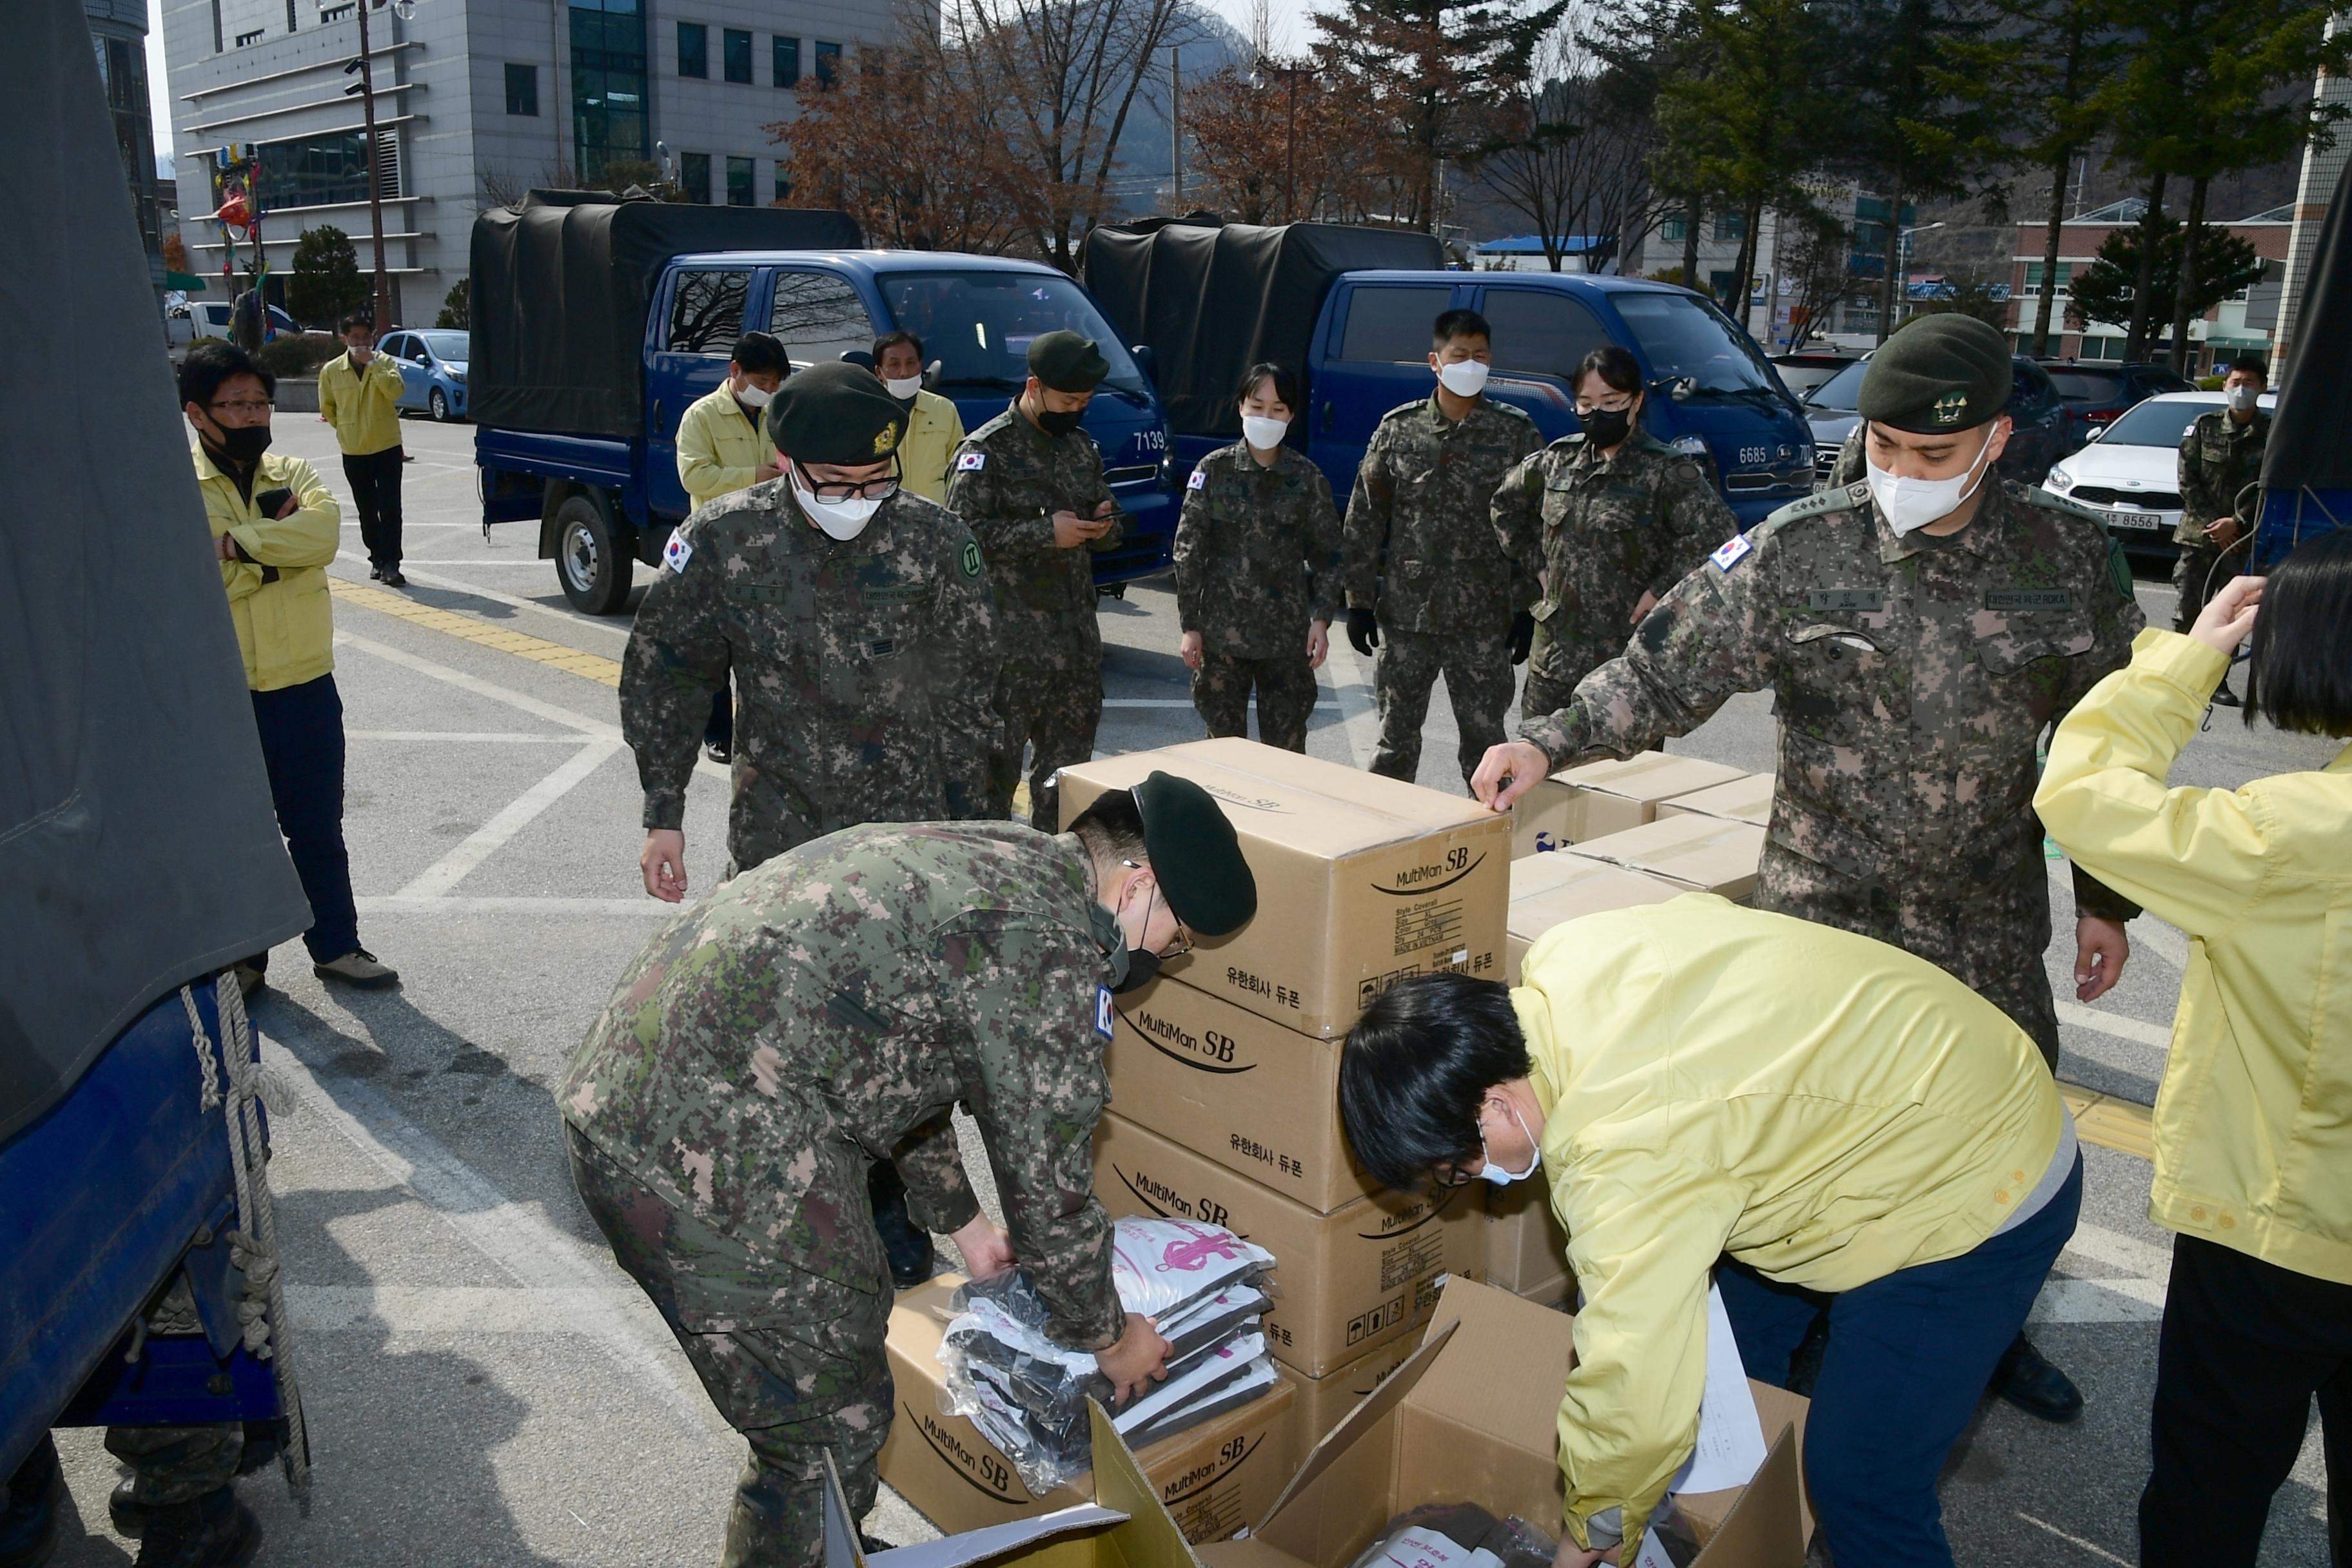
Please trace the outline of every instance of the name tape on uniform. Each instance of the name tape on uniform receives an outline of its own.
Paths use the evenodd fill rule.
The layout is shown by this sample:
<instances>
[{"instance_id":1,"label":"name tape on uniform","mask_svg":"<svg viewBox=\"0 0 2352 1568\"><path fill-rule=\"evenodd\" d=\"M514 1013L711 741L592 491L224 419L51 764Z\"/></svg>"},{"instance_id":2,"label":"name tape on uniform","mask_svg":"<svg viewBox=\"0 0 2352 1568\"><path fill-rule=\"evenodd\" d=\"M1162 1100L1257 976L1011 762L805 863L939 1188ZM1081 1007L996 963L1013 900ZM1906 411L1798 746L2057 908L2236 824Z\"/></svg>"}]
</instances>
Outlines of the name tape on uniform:
<instances>
[{"instance_id":1,"label":"name tape on uniform","mask_svg":"<svg viewBox=\"0 0 2352 1568\"><path fill-rule=\"evenodd\" d=\"M977 471L984 468L987 454L980 451L961 453L957 458L956 468L958 472Z\"/></svg>"},{"instance_id":2,"label":"name tape on uniform","mask_svg":"<svg viewBox=\"0 0 2352 1568\"><path fill-rule=\"evenodd\" d=\"M1710 554L1709 559L1718 570L1727 572L1753 550L1753 546L1744 534L1735 536Z\"/></svg>"},{"instance_id":3,"label":"name tape on uniform","mask_svg":"<svg viewBox=\"0 0 2352 1568\"><path fill-rule=\"evenodd\" d=\"M664 548L662 554L664 565L674 574L682 573L693 555L693 547L683 536L680 531L674 529Z\"/></svg>"}]
</instances>

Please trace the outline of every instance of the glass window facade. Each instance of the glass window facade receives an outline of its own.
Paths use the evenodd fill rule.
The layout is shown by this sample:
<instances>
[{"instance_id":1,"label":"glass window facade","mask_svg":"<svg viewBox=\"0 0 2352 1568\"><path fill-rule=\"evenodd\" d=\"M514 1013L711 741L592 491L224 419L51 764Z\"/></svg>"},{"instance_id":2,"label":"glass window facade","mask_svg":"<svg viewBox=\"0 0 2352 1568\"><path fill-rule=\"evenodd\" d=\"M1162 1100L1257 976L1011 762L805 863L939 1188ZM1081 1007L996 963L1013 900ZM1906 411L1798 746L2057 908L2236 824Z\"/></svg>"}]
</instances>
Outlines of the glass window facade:
<instances>
[{"instance_id":1,"label":"glass window facade","mask_svg":"<svg viewBox=\"0 0 2352 1568\"><path fill-rule=\"evenodd\" d=\"M747 207L756 205L754 185L755 163L751 157L730 155L726 160L726 202L728 205Z\"/></svg>"},{"instance_id":2,"label":"glass window facade","mask_svg":"<svg viewBox=\"0 0 2352 1568\"><path fill-rule=\"evenodd\" d=\"M92 35L92 41L113 127L144 248L151 254L160 254L162 242L145 54L142 40L117 37Z\"/></svg>"},{"instance_id":3,"label":"glass window facade","mask_svg":"<svg viewBox=\"0 0 2352 1568\"><path fill-rule=\"evenodd\" d=\"M814 47L814 69L819 82L829 85L836 79L843 46L836 42L817 41Z\"/></svg>"},{"instance_id":4,"label":"glass window facade","mask_svg":"<svg viewBox=\"0 0 2352 1568\"><path fill-rule=\"evenodd\" d=\"M647 94L647 32L641 0L572 0L571 17L572 118L582 178L592 183L602 179L607 163L616 161L645 161L650 158Z\"/></svg>"},{"instance_id":5,"label":"glass window facade","mask_svg":"<svg viewBox=\"0 0 2352 1568\"><path fill-rule=\"evenodd\" d=\"M800 39L778 36L772 38L772 68L773 85L779 88L795 87L800 79L801 65Z\"/></svg>"},{"instance_id":6,"label":"glass window facade","mask_svg":"<svg viewBox=\"0 0 2352 1568\"><path fill-rule=\"evenodd\" d=\"M677 24L677 73L681 77L707 79L709 75L707 51L707 26L697 23L680 22Z\"/></svg>"},{"instance_id":7,"label":"glass window facade","mask_svg":"<svg viewBox=\"0 0 2352 1568\"><path fill-rule=\"evenodd\" d=\"M729 82L750 84L752 80L752 35L750 31L729 28L722 30L722 60L724 78Z\"/></svg>"},{"instance_id":8,"label":"glass window facade","mask_svg":"<svg viewBox=\"0 0 2352 1568\"><path fill-rule=\"evenodd\" d=\"M296 207L366 202L369 192L364 133L357 130L262 144L257 148L260 164L258 193L264 213ZM394 181L386 179L378 194L388 198L399 195Z\"/></svg>"},{"instance_id":9,"label":"glass window facade","mask_svg":"<svg viewBox=\"0 0 2352 1568\"><path fill-rule=\"evenodd\" d=\"M1735 242L1745 238L1746 221L1745 213L1726 211L1716 215L1713 226L1714 237L1717 242Z\"/></svg>"},{"instance_id":10,"label":"glass window facade","mask_svg":"<svg viewBox=\"0 0 2352 1568\"><path fill-rule=\"evenodd\" d=\"M539 113L538 76L536 65L509 62L505 65L506 112L511 116L537 117Z\"/></svg>"},{"instance_id":11,"label":"glass window facade","mask_svg":"<svg viewBox=\"0 0 2352 1568\"><path fill-rule=\"evenodd\" d=\"M709 205L711 200L711 158L709 153L690 152L680 154L678 182L681 192L688 201Z\"/></svg>"},{"instance_id":12,"label":"glass window facade","mask_svg":"<svg viewBox=\"0 0 2352 1568\"><path fill-rule=\"evenodd\" d=\"M776 160L773 168L773 202L777 205L783 205L790 199L793 187L789 163L783 160Z\"/></svg>"}]
</instances>

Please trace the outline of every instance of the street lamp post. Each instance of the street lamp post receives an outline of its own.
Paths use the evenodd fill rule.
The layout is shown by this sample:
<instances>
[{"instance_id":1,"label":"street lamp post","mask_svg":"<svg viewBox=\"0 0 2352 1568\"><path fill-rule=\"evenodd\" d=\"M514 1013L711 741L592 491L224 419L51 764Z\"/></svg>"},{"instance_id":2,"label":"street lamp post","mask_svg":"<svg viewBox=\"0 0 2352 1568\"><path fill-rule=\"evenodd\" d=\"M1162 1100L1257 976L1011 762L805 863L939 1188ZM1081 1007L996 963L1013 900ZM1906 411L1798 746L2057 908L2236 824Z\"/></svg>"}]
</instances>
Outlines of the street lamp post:
<instances>
[{"instance_id":1,"label":"street lamp post","mask_svg":"<svg viewBox=\"0 0 2352 1568\"><path fill-rule=\"evenodd\" d=\"M1917 232L1932 231L1946 226L1945 220L1900 229L1895 261L1897 284L1896 300L1906 304L1909 298L1907 270L1911 237ZM1894 325L1891 310L1885 330L1891 333Z\"/></svg>"}]
</instances>

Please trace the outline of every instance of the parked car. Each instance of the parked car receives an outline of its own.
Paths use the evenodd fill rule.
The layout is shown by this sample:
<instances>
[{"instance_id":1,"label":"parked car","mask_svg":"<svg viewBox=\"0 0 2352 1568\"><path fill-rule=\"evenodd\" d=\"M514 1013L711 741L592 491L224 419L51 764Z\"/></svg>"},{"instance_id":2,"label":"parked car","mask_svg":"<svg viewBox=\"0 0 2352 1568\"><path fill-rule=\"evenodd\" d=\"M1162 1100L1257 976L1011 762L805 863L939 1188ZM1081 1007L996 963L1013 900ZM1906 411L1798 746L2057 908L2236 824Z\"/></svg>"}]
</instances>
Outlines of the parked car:
<instances>
[{"instance_id":1,"label":"parked car","mask_svg":"<svg viewBox=\"0 0 2352 1568\"><path fill-rule=\"evenodd\" d=\"M2195 385L2166 365L2137 363L2106 363L2046 360L2040 362L2077 418L2093 428L2103 427L2144 399L2157 395L2191 392Z\"/></svg>"},{"instance_id":2,"label":"parked car","mask_svg":"<svg viewBox=\"0 0 2352 1568\"><path fill-rule=\"evenodd\" d=\"M2083 424L2072 416L2047 372L2028 357L2013 356L2013 390L2007 410L2014 426L1997 467L2005 477L2029 483L2036 482L2056 461L2080 447L2088 436ZM1859 421L1858 396L1868 356L1853 362L1806 397L1803 411L1813 436L1816 483L1826 480L1848 436Z\"/></svg>"},{"instance_id":3,"label":"parked car","mask_svg":"<svg viewBox=\"0 0 2352 1568\"><path fill-rule=\"evenodd\" d=\"M404 386L397 406L403 411L429 413L436 422L463 417L467 409L469 334L465 331L443 330L415 331L404 330L385 334L378 350L392 358L401 372Z\"/></svg>"},{"instance_id":4,"label":"parked car","mask_svg":"<svg viewBox=\"0 0 2352 1568\"><path fill-rule=\"evenodd\" d=\"M210 338L226 339L231 337L231 320L233 306L230 302L192 301L188 307L192 337L196 340ZM300 330L288 312L271 304L268 309L273 331L278 333L296 333Z\"/></svg>"},{"instance_id":5,"label":"parked car","mask_svg":"<svg viewBox=\"0 0 2352 1568\"><path fill-rule=\"evenodd\" d=\"M1854 354L1827 350L1801 350L1770 356L1772 363L1790 392L1801 401L1814 389L1826 383L1856 360Z\"/></svg>"},{"instance_id":6,"label":"parked car","mask_svg":"<svg viewBox=\"0 0 2352 1568\"><path fill-rule=\"evenodd\" d=\"M2178 553L2173 536L2184 508L2178 479L2178 448L2190 424L2200 415L2226 405L2222 394L2194 391L2146 397L2093 437L2091 443L2052 467L2044 481L2045 487L2101 512L2129 553L2161 561ZM2274 407L2275 398L2266 392L2258 404L2263 410Z\"/></svg>"}]
</instances>

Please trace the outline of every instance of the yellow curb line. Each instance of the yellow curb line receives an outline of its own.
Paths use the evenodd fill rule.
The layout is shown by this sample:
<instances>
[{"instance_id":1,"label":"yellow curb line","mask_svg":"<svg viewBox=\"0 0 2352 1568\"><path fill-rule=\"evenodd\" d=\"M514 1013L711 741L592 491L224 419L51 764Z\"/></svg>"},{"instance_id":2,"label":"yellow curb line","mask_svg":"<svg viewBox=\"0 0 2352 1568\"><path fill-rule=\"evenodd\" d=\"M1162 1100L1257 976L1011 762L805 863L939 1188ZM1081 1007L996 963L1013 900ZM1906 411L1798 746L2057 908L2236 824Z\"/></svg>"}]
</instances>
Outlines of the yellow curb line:
<instances>
[{"instance_id":1,"label":"yellow curb line","mask_svg":"<svg viewBox=\"0 0 2352 1568\"><path fill-rule=\"evenodd\" d=\"M337 598L482 646L524 658L617 689L621 668L618 661L488 624L463 613L425 606L392 591L330 577L331 586ZM2062 1081L2058 1090L2074 1115L2080 1140L2142 1159L2153 1159L2149 1109ZM1017 788L1013 816L1024 821L1027 815L1026 781Z\"/></svg>"},{"instance_id":2,"label":"yellow curb line","mask_svg":"<svg viewBox=\"0 0 2352 1568\"><path fill-rule=\"evenodd\" d=\"M617 689L621 668L619 661L492 625L463 613L426 606L390 590L330 577L331 589L338 599L499 651L509 653Z\"/></svg>"},{"instance_id":3,"label":"yellow curb line","mask_svg":"<svg viewBox=\"0 0 2352 1568\"><path fill-rule=\"evenodd\" d=\"M2062 1099L2074 1113L2079 1140L2144 1160L2152 1160L2151 1113L2149 1108L2062 1081L2057 1086Z\"/></svg>"}]
</instances>

